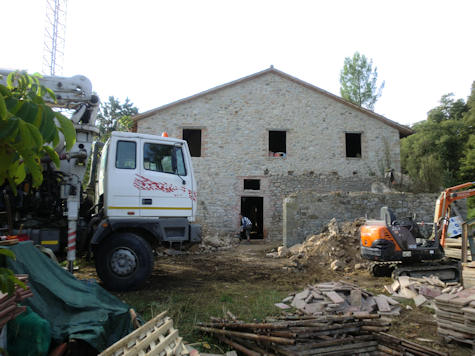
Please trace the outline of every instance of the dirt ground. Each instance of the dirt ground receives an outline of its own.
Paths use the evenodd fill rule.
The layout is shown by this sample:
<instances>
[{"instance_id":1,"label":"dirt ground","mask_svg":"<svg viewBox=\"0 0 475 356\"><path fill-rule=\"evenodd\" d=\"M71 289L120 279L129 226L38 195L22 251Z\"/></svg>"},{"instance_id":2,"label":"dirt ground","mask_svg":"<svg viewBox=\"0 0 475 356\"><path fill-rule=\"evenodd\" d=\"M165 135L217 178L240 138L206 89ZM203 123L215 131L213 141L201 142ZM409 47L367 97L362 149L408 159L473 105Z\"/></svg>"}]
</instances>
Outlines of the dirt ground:
<instances>
[{"instance_id":1,"label":"dirt ground","mask_svg":"<svg viewBox=\"0 0 475 356\"><path fill-rule=\"evenodd\" d=\"M266 243L261 240L253 240L250 244L242 243L229 249L212 252L157 257L153 274L141 291L118 294L119 297L127 301L133 301L136 296L143 298L153 300L160 291L185 296L189 293L205 293L211 285L220 288L230 284L237 285L252 285L258 288L276 287L289 293L301 291L307 285L319 282L345 280L353 282L373 293L384 293L384 285L392 282L387 278L374 278L365 270L345 272L333 272L327 264L323 266L318 263L308 264L302 269L287 267L291 264L289 258L268 258L266 254L276 250L278 244ZM456 343L445 343L437 334L434 312L427 308L416 308L412 301L403 302L401 316L393 318L393 324L389 333L438 350L447 352L451 355L471 355L469 347ZM95 277L92 269L86 268L81 271L91 277Z\"/></svg>"}]
</instances>

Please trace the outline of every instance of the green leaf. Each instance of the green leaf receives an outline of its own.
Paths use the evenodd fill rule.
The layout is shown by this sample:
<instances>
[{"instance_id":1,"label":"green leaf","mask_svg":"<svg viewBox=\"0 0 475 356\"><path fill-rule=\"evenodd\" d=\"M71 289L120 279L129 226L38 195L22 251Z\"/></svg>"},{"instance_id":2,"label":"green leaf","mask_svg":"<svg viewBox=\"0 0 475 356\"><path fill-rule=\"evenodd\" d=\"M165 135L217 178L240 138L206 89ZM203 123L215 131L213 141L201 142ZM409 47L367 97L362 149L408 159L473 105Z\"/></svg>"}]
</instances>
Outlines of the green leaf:
<instances>
[{"instance_id":1,"label":"green leaf","mask_svg":"<svg viewBox=\"0 0 475 356\"><path fill-rule=\"evenodd\" d=\"M60 141L59 139L59 135L58 130L55 130L54 133L52 143L52 147L56 147L58 146Z\"/></svg>"},{"instance_id":2,"label":"green leaf","mask_svg":"<svg viewBox=\"0 0 475 356\"><path fill-rule=\"evenodd\" d=\"M13 82L14 84L14 80L16 73L17 72L11 72L7 77L7 82L6 80L7 86L7 88L12 89L13 89L14 86Z\"/></svg>"},{"instance_id":3,"label":"green leaf","mask_svg":"<svg viewBox=\"0 0 475 356\"><path fill-rule=\"evenodd\" d=\"M0 94L0 120L6 120L8 116L8 112L5 101L3 95L4 94Z\"/></svg>"},{"instance_id":4,"label":"green leaf","mask_svg":"<svg viewBox=\"0 0 475 356\"><path fill-rule=\"evenodd\" d=\"M17 137L16 143L15 145L18 149L23 150L27 149L27 148L32 141L33 139L25 121L21 120L19 120L19 137Z\"/></svg>"},{"instance_id":5,"label":"green leaf","mask_svg":"<svg viewBox=\"0 0 475 356\"><path fill-rule=\"evenodd\" d=\"M55 114L51 109L51 108L44 106L42 106L42 114L40 126L39 128L45 142L52 142L57 134L57 128L54 120L55 116Z\"/></svg>"},{"instance_id":6,"label":"green leaf","mask_svg":"<svg viewBox=\"0 0 475 356\"><path fill-rule=\"evenodd\" d=\"M76 134L74 126L72 122L67 118L61 114L59 113L55 113L56 118L58 121L60 125L60 129L63 134L65 138L66 144L66 150L69 151L73 146L75 142L76 138Z\"/></svg>"},{"instance_id":7,"label":"green leaf","mask_svg":"<svg viewBox=\"0 0 475 356\"><path fill-rule=\"evenodd\" d=\"M32 183L33 187L37 187L41 185L43 178L42 174L41 167L37 159L32 155L28 155L25 157L24 155L24 160L25 168L26 172L30 174L32 177L33 182Z\"/></svg>"},{"instance_id":8,"label":"green leaf","mask_svg":"<svg viewBox=\"0 0 475 356\"><path fill-rule=\"evenodd\" d=\"M24 103L25 102L12 97L7 97L5 101L7 108L7 109L11 114L16 115L19 110L20 110Z\"/></svg>"},{"instance_id":9,"label":"green leaf","mask_svg":"<svg viewBox=\"0 0 475 356\"><path fill-rule=\"evenodd\" d=\"M60 164L59 156L55 150L49 146L43 146L43 149L48 155L52 160L56 166L57 167L59 168Z\"/></svg>"},{"instance_id":10,"label":"green leaf","mask_svg":"<svg viewBox=\"0 0 475 356\"><path fill-rule=\"evenodd\" d=\"M54 91L49 88L45 87L43 87L46 91L47 93L54 102L58 101L57 100L56 96L54 92Z\"/></svg>"},{"instance_id":11,"label":"green leaf","mask_svg":"<svg viewBox=\"0 0 475 356\"><path fill-rule=\"evenodd\" d=\"M27 288L26 284L21 281L14 275L13 271L7 268L0 268L0 289L3 293L7 293L10 295L14 293L15 291L15 285L17 285L24 289L28 289Z\"/></svg>"},{"instance_id":12,"label":"green leaf","mask_svg":"<svg viewBox=\"0 0 475 356\"><path fill-rule=\"evenodd\" d=\"M16 185L20 184L25 180L26 176L25 164L23 162L17 161L11 166L10 170L10 174L13 178Z\"/></svg>"},{"instance_id":13,"label":"green leaf","mask_svg":"<svg viewBox=\"0 0 475 356\"><path fill-rule=\"evenodd\" d=\"M14 261L16 258L15 254L12 250L1 247L0 248L0 255L3 255L13 259Z\"/></svg>"},{"instance_id":14,"label":"green leaf","mask_svg":"<svg viewBox=\"0 0 475 356\"><path fill-rule=\"evenodd\" d=\"M38 105L34 103L30 102L24 102L20 109L18 111L15 115L19 117L25 121L29 123L33 123L35 121L36 115L38 111Z\"/></svg>"},{"instance_id":15,"label":"green leaf","mask_svg":"<svg viewBox=\"0 0 475 356\"><path fill-rule=\"evenodd\" d=\"M6 97L10 96L11 95L11 91L5 86L1 84L0 85L0 94Z\"/></svg>"},{"instance_id":16,"label":"green leaf","mask_svg":"<svg viewBox=\"0 0 475 356\"><path fill-rule=\"evenodd\" d=\"M11 153L6 151L7 150L0 150L0 171L6 171L9 167L12 161L12 159L14 156L15 155Z\"/></svg>"},{"instance_id":17,"label":"green leaf","mask_svg":"<svg viewBox=\"0 0 475 356\"><path fill-rule=\"evenodd\" d=\"M0 139L15 139L17 135L19 127L19 123L20 121L17 117L12 117L8 119L8 120L0 122Z\"/></svg>"},{"instance_id":18,"label":"green leaf","mask_svg":"<svg viewBox=\"0 0 475 356\"><path fill-rule=\"evenodd\" d=\"M38 149L43 146L43 138L38 128L35 126L29 123L26 123L26 126L30 132L32 139L33 137L32 143L34 144L34 148L37 149Z\"/></svg>"}]
</instances>

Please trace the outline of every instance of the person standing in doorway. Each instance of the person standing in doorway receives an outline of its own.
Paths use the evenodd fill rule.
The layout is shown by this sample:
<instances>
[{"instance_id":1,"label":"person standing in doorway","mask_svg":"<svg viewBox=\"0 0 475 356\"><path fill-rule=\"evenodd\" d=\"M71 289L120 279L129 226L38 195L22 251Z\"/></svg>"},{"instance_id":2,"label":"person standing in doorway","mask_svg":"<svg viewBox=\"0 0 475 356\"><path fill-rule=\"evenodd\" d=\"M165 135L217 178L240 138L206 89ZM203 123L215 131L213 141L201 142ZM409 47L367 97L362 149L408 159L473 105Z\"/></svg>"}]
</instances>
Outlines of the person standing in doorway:
<instances>
[{"instance_id":1,"label":"person standing in doorway","mask_svg":"<svg viewBox=\"0 0 475 356\"><path fill-rule=\"evenodd\" d=\"M239 214L240 222L240 239L246 239L250 244L250 232L252 227L252 223L250 219L246 217L241 214Z\"/></svg>"}]
</instances>

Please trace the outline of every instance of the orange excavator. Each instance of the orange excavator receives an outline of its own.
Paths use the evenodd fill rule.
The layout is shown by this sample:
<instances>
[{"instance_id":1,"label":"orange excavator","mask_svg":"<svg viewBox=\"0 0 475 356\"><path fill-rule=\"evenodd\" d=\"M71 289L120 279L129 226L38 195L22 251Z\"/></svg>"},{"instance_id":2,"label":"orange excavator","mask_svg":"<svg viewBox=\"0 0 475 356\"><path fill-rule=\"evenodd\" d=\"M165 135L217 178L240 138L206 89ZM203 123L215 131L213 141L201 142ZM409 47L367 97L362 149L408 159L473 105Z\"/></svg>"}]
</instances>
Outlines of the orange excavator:
<instances>
[{"instance_id":1,"label":"orange excavator","mask_svg":"<svg viewBox=\"0 0 475 356\"><path fill-rule=\"evenodd\" d=\"M393 278L404 274L413 277L419 277L431 275L437 275L442 281L460 281L460 263L444 260L444 248L447 235L453 202L462 199L475 196L475 182L469 182L446 189L438 196L435 207L432 235L428 238L422 234L417 223L411 218L397 219L391 210L386 207L381 208L381 220L368 220L361 228L361 254L363 258L374 261L372 271L375 276L383 276L393 274Z\"/></svg>"}]
</instances>

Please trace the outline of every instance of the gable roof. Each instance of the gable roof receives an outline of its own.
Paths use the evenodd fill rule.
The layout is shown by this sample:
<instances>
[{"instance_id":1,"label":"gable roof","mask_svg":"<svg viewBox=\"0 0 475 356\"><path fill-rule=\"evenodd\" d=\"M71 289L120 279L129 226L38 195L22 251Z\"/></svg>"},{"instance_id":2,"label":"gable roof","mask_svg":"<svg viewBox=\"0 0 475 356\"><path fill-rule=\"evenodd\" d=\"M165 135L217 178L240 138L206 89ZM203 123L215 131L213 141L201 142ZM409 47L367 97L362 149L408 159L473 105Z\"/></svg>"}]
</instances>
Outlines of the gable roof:
<instances>
[{"instance_id":1,"label":"gable roof","mask_svg":"<svg viewBox=\"0 0 475 356\"><path fill-rule=\"evenodd\" d=\"M157 113L171 107L190 101L208 94L216 92L222 89L236 85L251 80L269 73L275 74L283 78L294 82L305 87L315 91L330 98L376 119L398 130L401 138L412 134L413 130L406 126L400 124L372 111L358 106L340 97L311 84L278 70L272 66L269 68L264 70L236 80L207 90L179 100L170 103L134 116L133 118L135 126L139 120L152 116Z\"/></svg>"}]
</instances>

